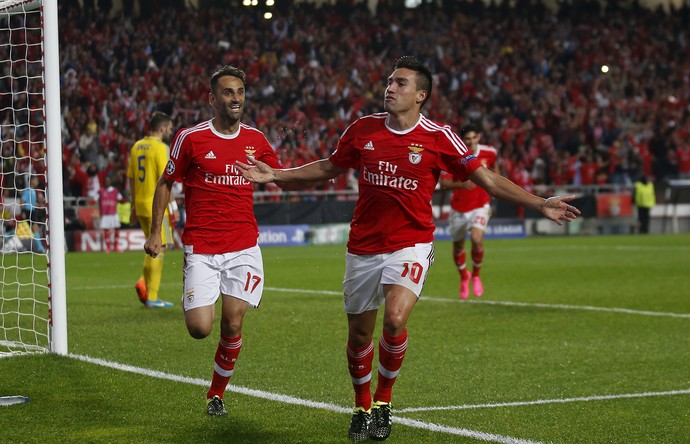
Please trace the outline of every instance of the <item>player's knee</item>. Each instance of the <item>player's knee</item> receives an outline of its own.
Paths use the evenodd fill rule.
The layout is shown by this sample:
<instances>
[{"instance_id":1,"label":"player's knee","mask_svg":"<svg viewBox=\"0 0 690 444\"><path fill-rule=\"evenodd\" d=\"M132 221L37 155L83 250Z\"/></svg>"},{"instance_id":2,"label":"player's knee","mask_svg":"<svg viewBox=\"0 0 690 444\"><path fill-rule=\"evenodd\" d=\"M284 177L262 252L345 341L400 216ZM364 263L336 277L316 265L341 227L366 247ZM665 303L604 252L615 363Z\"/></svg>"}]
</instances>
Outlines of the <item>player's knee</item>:
<instances>
[{"instance_id":1,"label":"player's knee","mask_svg":"<svg viewBox=\"0 0 690 444\"><path fill-rule=\"evenodd\" d=\"M212 326L193 325L187 324L187 328L190 335L191 336L196 339L203 339L209 336L212 330Z\"/></svg>"},{"instance_id":2,"label":"player's knee","mask_svg":"<svg viewBox=\"0 0 690 444\"><path fill-rule=\"evenodd\" d=\"M225 319L221 319L221 330L224 335L233 338L237 336L241 333L242 323L242 319L227 319L223 318Z\"/></svg>"},{"instance_id":3,"label":"player's knee","mask_svg":"<svg viewBox=\"0 0 690 444\"><path fill-rule=\"evenodd\" d=\"M402 333L406 327L406 317L401 313L392 313L384 315L383 326L384 330L393 336L396 336Z\"/></svg>"}]
</instances>

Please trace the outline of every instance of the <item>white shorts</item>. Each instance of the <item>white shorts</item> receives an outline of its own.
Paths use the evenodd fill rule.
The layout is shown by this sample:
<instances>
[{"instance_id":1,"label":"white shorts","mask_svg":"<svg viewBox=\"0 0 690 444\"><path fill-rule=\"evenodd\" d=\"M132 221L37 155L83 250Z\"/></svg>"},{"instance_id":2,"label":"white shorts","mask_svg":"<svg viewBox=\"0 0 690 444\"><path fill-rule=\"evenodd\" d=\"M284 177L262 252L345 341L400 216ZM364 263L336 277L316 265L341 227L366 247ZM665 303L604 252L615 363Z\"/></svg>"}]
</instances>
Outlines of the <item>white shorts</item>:
<instances>
[{"instance_id":1,"label":"white shorts","mask_svg":"<svg viewBox=\"0 0 690 444\"><path fill-rule=\"evenodd\" d=\"M264 284L264 275L261 251L258 245L241 251L222 254L199 254L189 253L191 246L184 246L185 253L184 266L184 292L182 298L182 304L185 311L195 308L215 304L221 294L231 296L247 302L253 307L258 307L261 301Z\"/></svg>"},{"instance_id":2,"label":"white shorts","mask_svg":"<svg viewBox=\"0 0 690 444\"><path fill-rule=\"evenodd\" d=\"M485 205L469 212L459 212L452 210L449 219L449 229L452 240L457 241L464 239L471 228L477 228L486 231L491 215L491 208L489 204Z\"/></svg>"},{"instance_id":3,"label":"white shorts","mask_svg":"<svg viewBox=\"0 0 690 444\"><path fill-rule=\"evenodd\" d=\"M346 270L343 285L345 313L357 314L376 309L380 305L385 302L385 297L382 285L395 284L403 286L413 291L418 299L422 291L429 270L434 260L434 248L432 243L422 243L390 253L371 255L357 255L346 252Z\"/></svg>"},{"instance_id":4,"label":"white shorts","mask_svg":"<svg viewBox=\"0 0 690 444\"><path fill-rule=\"evenodd\" d=\"M121 227L120 220L118 215L103 215L100 219L100 228L104 230L120 228Z\"/></svg>"}]
</instances>

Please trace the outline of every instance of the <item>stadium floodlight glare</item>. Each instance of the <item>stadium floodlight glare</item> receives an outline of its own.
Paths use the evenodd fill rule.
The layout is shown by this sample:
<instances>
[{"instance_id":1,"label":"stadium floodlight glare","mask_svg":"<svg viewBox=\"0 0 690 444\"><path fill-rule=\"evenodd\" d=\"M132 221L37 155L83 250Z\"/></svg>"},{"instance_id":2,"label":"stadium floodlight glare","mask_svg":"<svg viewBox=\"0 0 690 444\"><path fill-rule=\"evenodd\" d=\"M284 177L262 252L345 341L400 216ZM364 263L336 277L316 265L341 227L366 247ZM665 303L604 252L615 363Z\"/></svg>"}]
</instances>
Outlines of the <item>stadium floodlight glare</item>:
<instances>
[{"instance_id":1,"label":"stadium floodlight glare","mask_svg":"<svg viewBox=\"0 0 690 444\"><path fill-rule=\"evenodd\" d=\"M268 7L274 6L275 3L274 0L267 0L266 2L266 6L270 6Z\"/></svg>"},{"instance_id":2,"label":"stadium floodlight glare","mask_svg":"<svg viewBox=\"0 0 690 444\"><path fill-rule=\"evenodd\" d=\"M35 190L46 198L44 205L38 200L28 208L29 213L46 211L46 222L36 221L37 233L32 238L31 227L28 235L21 237L18 229L12 236L4 236L0 243L0 256L3 272L0 276L0 357L29 353L52 352L64 355L68 353L66 307L64 215L63 208L61 132L57 0L0 0L0 33L3 37L2 46L10 48L0 53L0 81L17 99L8 106L0 109L0 129L2 140L10 142L14 149L9 160L16 162L11 181L5 180L5 188L19 195L29 187L31 179L36 178L47 186ZM27 222L16 216L20 211L10 217L16 227Z\"/></svg>"},{"instance_id":3,"label":"stadium floodlight glare","mask_svg":"<svg viewBox=\"0 0 690 444\"><path fill-rule=\"evenodd\" d=\"M405 0L405 7L410 9L418 7L422 2L422 0Z\"/></svg>"},{"instance_id":4,"label":"stadium floodlight glare","mask_svg":"<svg viewBox=\"0 0 690 444\"><path fill-rule=\"evenodd\" d=\"M251 6L251 0L243 0L243 3L241 3L245 6Z\"/></svg>"},{"instance_id":5,"label":"stadium floodlight glare","mask_svg":"<svg viewBox=\"0 0 690 444\"><path fill-rule=\"evenodd\" d=\"M604 64L604 65L601 66L601 72L605 74L609 72L609 66Z\"/></svg>"},{"instance_id":6,"label":"stadium floodlight glare","mask_svg":"<svg viewBox=\"0 0 690 444\"><path fill-rule=\"evenodd\" d=\"M258 4L258 0L252 0L251 2L252 6L257 6Z\"/></svg>"},{"instance_id":7,"label":"stadium floodlight glare","mask_svg":"<svg viewBox=\"0 0 690 444\"><path fill-rule=\"evenodd\" d=\"M265 12L264 15L264 19L269 20L272 18L272 13L270 12Z\"/></svg>"}]
</instances>

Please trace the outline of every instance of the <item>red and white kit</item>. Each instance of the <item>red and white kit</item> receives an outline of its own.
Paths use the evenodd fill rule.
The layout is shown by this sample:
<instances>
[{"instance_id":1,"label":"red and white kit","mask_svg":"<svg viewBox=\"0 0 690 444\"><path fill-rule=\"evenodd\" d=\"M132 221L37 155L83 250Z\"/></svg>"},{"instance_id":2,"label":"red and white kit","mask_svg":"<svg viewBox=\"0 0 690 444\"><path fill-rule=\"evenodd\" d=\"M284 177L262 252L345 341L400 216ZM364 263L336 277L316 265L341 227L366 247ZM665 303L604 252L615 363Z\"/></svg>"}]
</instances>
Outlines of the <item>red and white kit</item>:
<instances>
[{"instance_id":1,"label":"red and white kit","mask_svg":"<svg viewBox=\"0 0 690 444\"><path fill-rule=\"evenodd\" d=\"M452 237L454 241L464 238L471 227L475 227L485 231L491 216L491 209L490 207L491 197L484 189L479 186L474 186L470 189L464 188L457 188L453 190L450 204L452 209L449 221L449 226ZM488 169L492 170L497 161L497 151L494 147L480 144L475 155L482 165ZM444 173L444 176L455 181L462 181L463 179L455 175L448 173Z\"/></svg>"},{"instance_id":2,"label":"red and white kit","mask_svg":"<svg viewBox=\"0 0 690 444\"><path fill-rule=\"evenodd\" d=\"M468 212L477 208L481 208L485 205L490 203L491 197L481 186L476 186L471 189L458 188L454 190L450 203L453 210L460 212ZM488 169L492 169L497 160L497 151L494 147L480 144L475 155L482 165ZM466 180L453 174L453 181L459 181Z\"/></svg>"},{"instance_id":3,"label":"red and white kit","mask_svg":"<svg viewBox=\"0 0 690 444\"><path fill-rule=\"evenodd\" d=\"M242 176L235 166L236 161L248 162L250 158L255 158L275 168L281 167L279 161L273 149L262 132L242 123L235 134L225 135L217 132L209 120L194 127L180 130L172 141L170 158L165 173L165 179L183 182L185 187L186 219L182 240L185 245L192 248L188 252L206 254L222 254L246 249L257 245L258 229L253 209L253 185Z\"/></svg>"},{"instance_id":4,"label":"red and white kit","mask_svg":"<svg viewBox=\"0 0 690 444\"><path fill-rule=\"evenodd\" d=\"M436 123L421 115L416 125L407 131L395 131L386 126L387 113L377 113L358 119L342 134L336 151L330 156L331 163L342 168L359 168L359 197L354 212L348 244L348 252L361 255L379 254L395 251L421 243L432 243L435 228L430 201L441 171L446 171L466 180L481 164L449 126Z\"/></svg>"},{"instance_id":5,"label":"red and white kit","mask_svg":"<svg viewBox=\"0 0 690 444\"><path fill-rule=\"evenodd\" d=\"M110 186L107 188L100 188L99 193L100 228L106 230L111 229L120 228L120 220L117 211L117 203L123 198L120 192L117 188Z\"/></svg>"}]
</instances>

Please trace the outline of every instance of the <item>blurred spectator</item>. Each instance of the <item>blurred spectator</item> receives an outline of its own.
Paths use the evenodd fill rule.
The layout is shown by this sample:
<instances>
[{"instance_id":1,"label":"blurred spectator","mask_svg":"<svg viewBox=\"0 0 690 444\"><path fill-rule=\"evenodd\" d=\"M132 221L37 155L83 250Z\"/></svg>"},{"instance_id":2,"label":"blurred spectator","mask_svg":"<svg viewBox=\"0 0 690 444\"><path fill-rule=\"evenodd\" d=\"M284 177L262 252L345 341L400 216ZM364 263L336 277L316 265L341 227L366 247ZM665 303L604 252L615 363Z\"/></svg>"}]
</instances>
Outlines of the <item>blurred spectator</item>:
<instances>
[{"instance_id":1,"label":"blurred spectator","mask_svg":"<svg viewBox=\"0 0 690 444\"><path fill-rule=\"evenodd\" d=\"M99 200L100 193L101 187L100 180L97 166L92 164L87 167L86 195L86 196L90 198L90 202L98 204Z\"/></svg>"},{"instance_id":2,"label":"blurred spectator","mask_svg":"<svg viewBox=\"0 0 690 444\"><path fill-rule=\"evenodd\" d=\"M36 206L37 202L37 189L40 184L40 180L38 176L31 176L30 182L28 186L22 190L21 195L21 199L23 204L23 208L26 213L30 214Z\"/></svg>"},{"instance_id":3,"label":"blurred spectator","mask_svg":"<svg viewBox=\"0 0 690 444\"><path fill-rule=\"evenodd\" d=\"M678 165L678 177L681 179L690 179L690 140L688 140L686 135L686 139L679 144L676 149L676 154Z\"/></svg>"},{"instance_id":4,"label":"blurred spectator","mask_svg":"<svg viewBox=\"0 0 690 444\"><path fill-rule=\"evenodd\" d=\"M123 229L134 228L130 223L131 210L132 206L128 191L124 190L122 193L122 197L119 201L116 206L116 210L120 223L120 227Z\"/></svg>"},{"instance_id":5,"label":"blurred spectator","mask_svg":"<svg viewBox=\"0 0 690 444\"><path fill-rule=\"evenodd\" d=\"M121 227L120 218L117 211L117 204L124 198L118 189L112 186L110 178L105 176L103 186L99 191L99 197L98 201L99 207L99 226L103 240L104 251L108 253L112 250L119 252L123 252L119 248L119 230Z\"/></svg>"},{"instance_id":6,"label":"blurred spectator","mask_svg":"<svg viewBox=\"0 0 690 444\"><path fill-rule=\"evenodd\" d=\"M647 176L643 175L635 182L634 195L634 202L637 208L638 219L639 223L639 232L643 234L649 233L650 217L651 209L656 205L655 188L653 182Z\"/></svg>"},{"instance_id":7,"label":"blurred spectator","mask_svg":"<svg viewBox=\"0 0 690 444\"><path fill-rule=\"evenodd\" d=\"M623 7L608 1L605 8L593 1L558 2L559 10L550 12L541 2L489 3L444 2L445 8L429 3L400 12L400 3L379 1L374 15L361 3L339 1L318 6L304 1L276 11L274 21L264 20L257 8L224 8L212 2L197 11L187 11L181 1L162 2L166 14L153 14L153 4L123 0L119 16L105 17L114 8L111 0L88 0L81 9L72 2L59 2L63 137L67 194L78 197L96 189L84 176L81 165L93 164L101 178L107 174L118 185L118 165L126 165L133 140L146 133L147 116L156 108L170 113L177 129L211 117L201 74L222 63L243 65L255 94L248 98L244 117L266 134L285 166L296 166L328 155L334 148L333 139L358 117L376 111L373 100L385 86L385 71L400 54L417 53L436 73L436 92L425 111L431 119L452 123L457 130L466 123L478 123L504 157L506 175L520 162L532 175L532 182L545 185L629 183L639 169L659 181L690 174L688 149L690 129L690 72L682 55L690 54L686 28L690 7L650 10L630 1ZM28 168L29 145L37 141L16 142L27 134L23 126L10 134L3 123L3 171L22 172ZM0 94L0 122L12 122L11 106L25 105L30 94ZM16 91L3 78L0 91ZM324 186L346 189L348 180ZM235 46L240 36L247 44Z\"/></svg>"}]
</instances>

